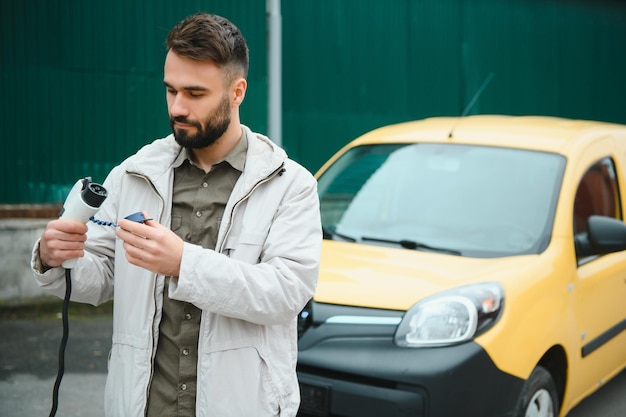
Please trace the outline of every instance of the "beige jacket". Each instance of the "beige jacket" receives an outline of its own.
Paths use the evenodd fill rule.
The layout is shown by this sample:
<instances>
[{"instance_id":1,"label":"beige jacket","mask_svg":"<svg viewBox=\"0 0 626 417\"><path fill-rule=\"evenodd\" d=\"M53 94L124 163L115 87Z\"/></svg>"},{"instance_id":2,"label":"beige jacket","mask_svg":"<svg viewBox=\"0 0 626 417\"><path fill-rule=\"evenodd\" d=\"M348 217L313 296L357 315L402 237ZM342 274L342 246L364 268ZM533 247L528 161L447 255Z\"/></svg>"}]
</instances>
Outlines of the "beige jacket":
<instances>
[{"instance_id":1,"label":"beige jacket","mask_svg":"<svg viewBox=\"0 0 626 417\"><path fill-rule=\"evenodd\" d=\"M295 369L297 356L297 316L316 289L321 242L321 227L316 182L309 172L288 158L284 151L264 137L242 126L249 142L246 164L226 207L215 252L185 242L178 284L170 286L170 298L193 303L203 310L200 333L197 393L197 417L295 416L299 405L299 392ZM114 228L90 223L86 254L72 271L72 300L96 305L114 298L113 335L105 397L105 409L107 417L142 417L145 412L161 312L164 277L132 265L126 261L122 242L116 239ZM173 172L171 165L181 149L171 135L146 146L112 170L103 184L110 194L95 217L101 220L114 222L130 214L144 210L164 225L170 225ZM58 267L43 274L37 272L38 256L36 243L32 263L37 283L60 298L65 292L64 270Z\"/></svg>"}]
</instances>

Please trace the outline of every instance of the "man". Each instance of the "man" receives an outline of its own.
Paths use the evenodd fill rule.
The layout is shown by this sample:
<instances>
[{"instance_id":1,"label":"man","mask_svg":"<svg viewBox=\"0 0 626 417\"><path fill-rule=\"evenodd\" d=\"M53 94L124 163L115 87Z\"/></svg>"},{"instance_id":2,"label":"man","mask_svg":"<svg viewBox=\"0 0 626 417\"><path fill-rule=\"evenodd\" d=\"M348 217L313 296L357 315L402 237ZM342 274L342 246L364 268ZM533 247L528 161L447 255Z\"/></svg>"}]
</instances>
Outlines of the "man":
<instances>
[{"instance_id":1,"label":"man","mask_svg":"<svg viewBox=\"0 0 626 417\"><path fill-rule=\"evenodd\" d=\"M200 12L178 23L168 35L164 74L168 110L173 134L146 146L112 170L103 184L109 193L96 218L111 222L141 210L153 219L144 224L120 219L118 229L93 223L88 226L68 218L51 221L33 250L32 266L37 282L51 293L63 297L65 288L63 260L80 257L72 272L72 300L96 305L114 298L113 336L106 390L105 412L108 417L173 416L295 416L299 405L299 391L295 371L297 351L297 315L314 293L317 280L321 235L316 181L305 169L289 159L275 144L240 123L239 110L247 89L248 48L238 28L224 18Z\"/></svg>"}]
</instances>

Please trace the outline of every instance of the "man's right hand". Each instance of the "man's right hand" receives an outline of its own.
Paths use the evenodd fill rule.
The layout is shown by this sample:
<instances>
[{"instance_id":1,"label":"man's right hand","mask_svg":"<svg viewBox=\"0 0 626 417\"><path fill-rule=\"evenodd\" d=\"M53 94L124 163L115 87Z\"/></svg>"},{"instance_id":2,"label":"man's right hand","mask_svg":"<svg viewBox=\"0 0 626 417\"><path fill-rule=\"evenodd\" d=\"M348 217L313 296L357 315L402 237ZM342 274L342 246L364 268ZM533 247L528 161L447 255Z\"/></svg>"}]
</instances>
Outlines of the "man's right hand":
<instances>
[{"instance_id":1,"label":"man's right hand","mask_svg":"<svg viewBox=\"0 0 626 417\"><path fill-rule=\"evenodd\" d=\"M62 264L65 260L76 258L83 257L86 238L86 233L88 229L87 225L79 221L70 219L57 219L48 223L40 241L40 257L43 265L49 267L56 267Z\"/></svg>"}]
</instances>

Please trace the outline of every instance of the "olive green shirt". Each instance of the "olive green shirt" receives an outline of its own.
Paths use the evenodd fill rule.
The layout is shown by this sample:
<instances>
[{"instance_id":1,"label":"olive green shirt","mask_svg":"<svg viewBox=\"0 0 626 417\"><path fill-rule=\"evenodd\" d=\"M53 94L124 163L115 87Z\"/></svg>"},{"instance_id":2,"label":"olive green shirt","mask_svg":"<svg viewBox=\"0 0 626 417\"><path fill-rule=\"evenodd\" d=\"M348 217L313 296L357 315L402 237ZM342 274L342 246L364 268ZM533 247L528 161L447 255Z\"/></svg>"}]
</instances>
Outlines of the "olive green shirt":
<instances>
[{"instance_id":1,"label":"olive green shirt","mask_svg":"<svg viewBox=\"0 0 626 417\"><path fill-rule=\"evenodd\" d=\"M163 297L163 308L153 374L148 400L148 415L167 417L195 417L196 386L198 357L197 350L201 316L201 310L193 304L170 299L168 295L169 276L167 277ZM208 173L196 166L190 159L189 150L183 149L174 164L174 179L171 229L184 241L202 246L207 249L215 249L219 227L226 204L234 186L244 168L248 144L244 134L234 149L221 161L213 165Z\"/></svg>"}]
</instances>

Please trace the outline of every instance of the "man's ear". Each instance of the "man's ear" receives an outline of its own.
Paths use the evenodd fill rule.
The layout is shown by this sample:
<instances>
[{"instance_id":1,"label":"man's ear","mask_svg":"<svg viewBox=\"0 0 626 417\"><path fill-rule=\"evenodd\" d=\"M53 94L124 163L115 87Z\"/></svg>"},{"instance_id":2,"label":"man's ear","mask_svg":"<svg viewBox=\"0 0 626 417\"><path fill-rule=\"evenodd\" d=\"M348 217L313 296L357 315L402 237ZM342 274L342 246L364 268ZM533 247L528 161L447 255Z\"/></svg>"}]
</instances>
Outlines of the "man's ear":
<instances>
[{"instance_id":1,"label":"man's ear","mask_svg":"<svg viewBox=\"0 0 626 417\"><path fill-rule=\"evenodd\" d=\"M245 97L247 86L247 81L243 77L236 79L233 83L232 90L232 103L237 106L241 105Z\"/></svg>"}]
</instances>

